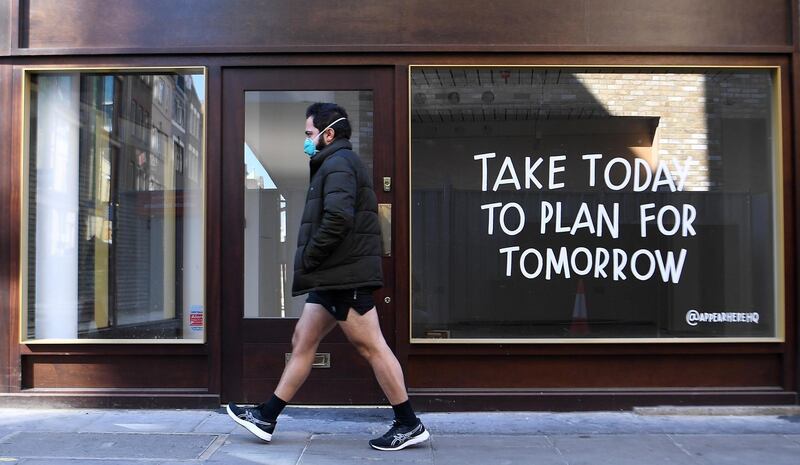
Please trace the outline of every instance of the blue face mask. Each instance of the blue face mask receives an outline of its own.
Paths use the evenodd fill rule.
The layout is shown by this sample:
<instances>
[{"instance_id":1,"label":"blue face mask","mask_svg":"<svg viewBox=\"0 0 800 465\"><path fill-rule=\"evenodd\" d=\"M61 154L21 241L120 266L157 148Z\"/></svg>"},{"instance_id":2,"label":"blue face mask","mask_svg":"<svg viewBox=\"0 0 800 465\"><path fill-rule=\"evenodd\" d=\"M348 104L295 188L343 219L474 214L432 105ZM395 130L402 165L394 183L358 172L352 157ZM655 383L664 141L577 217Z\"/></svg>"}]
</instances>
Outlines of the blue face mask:
<instances>
[{"instance_id":1,"label":"blue face mask","mask_svg":"<svg viewBox=\"0 0 800 465\"><path fill-rule=\"evenodd\" d=\"M312 139L313 138L307 138L305 139L304 148L304 152L310 157L314 156L317 152L315 144Z\"/></svg>"},{"instance_id":2,"label":"blue face mask","mask_svg":"<svg viewBox=\"0 0 800 465\"><path fill-rule=\"evenodd\" d=\"M329 125L315 136L313 138L309 137L306 138L304 144L304 151L309 157L313 157L318 151L316 148L316 144L313 140L317 138L327 130L340 121L347 119L343 117L336 120Z\"/></svg>"}]
</instances>

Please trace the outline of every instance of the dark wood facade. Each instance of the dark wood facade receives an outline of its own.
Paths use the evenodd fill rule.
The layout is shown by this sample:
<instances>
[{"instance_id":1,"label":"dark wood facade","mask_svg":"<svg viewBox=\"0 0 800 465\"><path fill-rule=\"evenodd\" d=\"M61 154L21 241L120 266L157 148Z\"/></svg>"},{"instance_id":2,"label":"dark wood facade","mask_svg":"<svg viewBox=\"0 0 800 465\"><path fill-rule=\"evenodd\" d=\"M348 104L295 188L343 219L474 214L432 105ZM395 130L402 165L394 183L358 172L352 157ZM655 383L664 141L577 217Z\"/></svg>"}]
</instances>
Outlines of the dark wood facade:
<instances>
[{"instance_id":1,"label":"dark wood facade","mask_svg":"<svg viewBox=\"0 0 800 465\"><path fill-rule=\"evenodd\" d=\"M797 2L786 0L669 0L581 0L425 2L421 1L338 2L335 7L306 0L290 2L184 0L165 2L154 0L0 0L0 261L0 400L110 406L211 406L227 400L222 372L226 291L223 285L224 261L223 221L229 220L224 209L223 76L226 69L313 66L355 69L368 66L392 75L393 99L389 104L393 116L395 197L393 296L395 314L393 347L405 371L410 394L423 409L599 409L664 404L796 404L800 373L798 366L797 254L798 152L800 97L800 44ZM784 343L667 344L449 345L409 344L408 285L410 234L408 219L408 65L417 64L760 65L781 67L786 305ZM207 343L203 345L19 345L20 183L22 68L28 66L207 66L207 184L206 273Z\"/></svg>"}]
</instances>

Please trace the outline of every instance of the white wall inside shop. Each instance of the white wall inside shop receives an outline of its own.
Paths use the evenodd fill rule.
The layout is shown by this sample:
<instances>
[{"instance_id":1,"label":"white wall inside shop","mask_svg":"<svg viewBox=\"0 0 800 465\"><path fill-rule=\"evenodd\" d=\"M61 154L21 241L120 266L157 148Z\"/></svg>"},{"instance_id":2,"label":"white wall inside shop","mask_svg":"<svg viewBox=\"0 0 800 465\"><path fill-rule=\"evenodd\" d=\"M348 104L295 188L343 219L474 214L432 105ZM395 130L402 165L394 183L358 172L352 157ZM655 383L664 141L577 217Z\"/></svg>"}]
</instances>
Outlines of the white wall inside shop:
<instances>
[{"instance_id":1,"label":"white wall inside shop","mask_svg":"<svg viewBox=\"0 0 800 465\"><path fill-rule=\"evenodd\" d=\"M37 143L36 166L37 174L36 205L37 211L36 234L36 289L35 310L36 321L35 334L36 339L58 338L76 338L78 329L78 274L78 246L77 225L79 209L78 196L79 172L79 128L80 81L77 75L41 75L38 81L38 90L36 136Z\"/></svg>"},{"instance_id":2,"label":"white wall inside shop","mask_svg":"<svg viewBox=\"0 0 800 465\"><path fill-rule=\"evenodd\" d=\"M247 92L246 97L245 126L245 141L270 179L260 178L255 172L245 180L245 206L244 253L245 271L244 275L245 303L245 318L272 317L295 317L300 315L304 299L291 297L291 286L294 266L293 259L309 175L308 157L302 152L305 126L305 111L310 102L288 102L283 99L299 98L271 92ZM281 195L285 200L285 230L281 235ZM329 100L333 96L320 96Z\"/></svg>"},{"instance_id":3,"label":"white wall inside shop","mask_svg":"<svg viewBox=\"0 0 800 465\"><path fill-rule=\"evenodd\" d=\"M188 181L183 190L183 245L184 249L182 265L183 295L183 339L202 339L205 333L207 314L204 306L205 288L205 257L203 246L205 242L204 225L204 210L202 184L204 178L200 176L197 181ZM197 319L198 312L201 320L191 321L193 313Z\"/></svg>"}]
</instances>

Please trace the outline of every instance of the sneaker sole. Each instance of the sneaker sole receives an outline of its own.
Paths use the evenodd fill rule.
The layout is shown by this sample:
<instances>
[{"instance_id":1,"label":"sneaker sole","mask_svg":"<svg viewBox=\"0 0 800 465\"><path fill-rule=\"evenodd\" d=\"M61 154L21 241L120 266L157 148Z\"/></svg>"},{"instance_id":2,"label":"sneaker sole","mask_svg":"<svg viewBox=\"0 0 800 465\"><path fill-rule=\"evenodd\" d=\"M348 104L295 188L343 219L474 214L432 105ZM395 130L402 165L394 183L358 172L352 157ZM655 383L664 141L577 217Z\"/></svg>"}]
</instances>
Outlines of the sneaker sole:
<instances>
[{"instance_id":1,"label":"sneaker sole","mask_svg":"<svg viewBox=\"0 0 800 465\"><path fill-rule=\"evenodd\" d=\"M370 444L372 448L383 451L394 451L401 450L409 446L421 443L429 439L431 434L426 430L418 436L413 438L398 446L394 448L385 448L377 446Z\"/></svg>"},{"instance_id":2,"label":"sneaker sole","mask_svg":"<svg viewBox=\"0 0 800 465\"><path fill-rule=\"evenodd\" d=\"M229 406L226 406L226 410L229 417L233 419L237 423L259 438L266 442L271 442L272 435L263 431L256 426L249 422L242 420L235 415L232 411Z\"/></svg>"}]
</instances>

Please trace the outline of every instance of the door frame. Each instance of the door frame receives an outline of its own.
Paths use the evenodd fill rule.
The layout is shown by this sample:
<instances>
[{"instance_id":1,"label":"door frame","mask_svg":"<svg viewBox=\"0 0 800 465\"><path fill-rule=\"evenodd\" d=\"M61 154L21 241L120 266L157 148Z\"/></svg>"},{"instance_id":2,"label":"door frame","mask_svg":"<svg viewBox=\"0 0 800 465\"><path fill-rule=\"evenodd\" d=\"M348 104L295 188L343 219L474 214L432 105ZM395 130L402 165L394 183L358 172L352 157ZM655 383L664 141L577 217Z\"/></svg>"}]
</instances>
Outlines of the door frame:
<instances>
[{"instance_id":1,"label":"door frame","mask_svg":"<svg viewBox=\"0 0 800 465\"><path fill-rule=\"evenodd\" d=\"M246 400L243 379L246 375L244 364L244 341L262 338L270 342L279 342L289 347L296 319L249 319L247 325L243 324L244 290L244 168L243 147L245 124L245 91L292 91L371 90L373 94L373 178L378 202L392 204L395 196L394 190L385 193L381 187L383 176L395 178L394 167L395 130L394 111L394 69L390 67L322 67L286 66L284 67L222 68L222 147L220 205L222 206L220 231L221 301L221 395L223 402ZM386 304L386 300L395 301L397 255L383 258L384 287L374 293L382 330L389 346L395 348L395 305ZM371 390L367 388L345 394L347 399L338 401L355 404L380 402L381 395L376 382ZM347 341L343 333L337 328L326 337L321 345L328 343L344 345ZM334 403L337 399L313 395L304 397L300 402L311 403ZM298 128L298 156L303 156L300 151L302 129ZM315 381L310 377L308 385ZM280 366L270 365L274 370Z\"/></svg>"}]
</instances>

